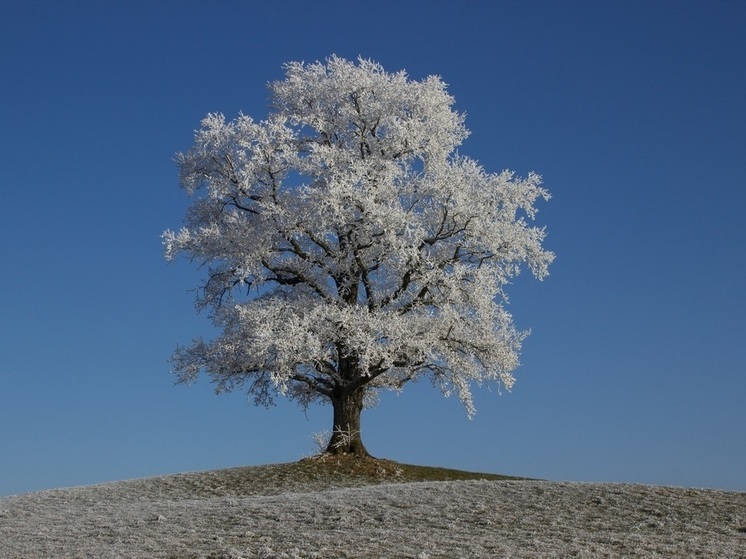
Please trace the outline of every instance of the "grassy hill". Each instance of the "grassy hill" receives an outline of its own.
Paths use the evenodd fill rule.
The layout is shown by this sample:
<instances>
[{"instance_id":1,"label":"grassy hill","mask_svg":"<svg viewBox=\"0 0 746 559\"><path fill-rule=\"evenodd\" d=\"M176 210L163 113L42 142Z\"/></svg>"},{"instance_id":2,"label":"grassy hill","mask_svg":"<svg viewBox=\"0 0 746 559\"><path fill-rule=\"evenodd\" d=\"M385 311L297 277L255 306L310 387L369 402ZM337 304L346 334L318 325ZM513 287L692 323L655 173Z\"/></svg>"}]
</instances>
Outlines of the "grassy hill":
<instances>
[{"instance_id":1,"label":"grassy hill","mask_svg":"<svg viewBox=\"0 0 746 559\"><path fill-rule=\"evenodd\" d=\"M471 472L443 468L403 464L383 459L320 455L297 462L256 467L245 467L177 475L144 481L148 484L157 483L163 492L196 497L270 495L292 492L309 492L392 483L400 483L469 480L516 480L521 478L492 474Z\"/></svg>"},{"instance_id":2,"label":"grassy hill","mask_svg":"<svg viewBox=\"0 0 746 559\"><path fill-rule=\"evenodd\" d=\"M183 474L27 494L0 499L0 559L59 557L202 559L284 558L289 559L368 558L501 558L591 557L746 558L746 493L616 484L578 484L515 479L496 475L401 464L389 461L324 457L292 463Z\"/></svg>"}]
</instances>

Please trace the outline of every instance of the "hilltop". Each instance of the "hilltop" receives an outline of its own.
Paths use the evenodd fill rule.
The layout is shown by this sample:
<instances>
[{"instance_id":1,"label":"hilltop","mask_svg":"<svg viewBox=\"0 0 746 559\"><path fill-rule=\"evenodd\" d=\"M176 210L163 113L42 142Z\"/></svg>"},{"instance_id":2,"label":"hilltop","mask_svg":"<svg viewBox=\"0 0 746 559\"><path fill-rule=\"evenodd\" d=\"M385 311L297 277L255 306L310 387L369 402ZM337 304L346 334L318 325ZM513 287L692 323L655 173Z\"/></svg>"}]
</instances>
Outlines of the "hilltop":
<instances>
[{"instance_id":1,"label":"hilltop","mask_svg":"<svg viewBox=\"0 0 746 559\"><path fill-rule=\"evenodd\" d=\"M292 463L181 474L0 498L0 559L59 557L202 559L286 558L291 559L359 558L501 558L591 557L746 558L746 493L620 484L584 484L525 480L490 474L400 464L386 460L325 458Z\"/></svg>"}]
</instances>

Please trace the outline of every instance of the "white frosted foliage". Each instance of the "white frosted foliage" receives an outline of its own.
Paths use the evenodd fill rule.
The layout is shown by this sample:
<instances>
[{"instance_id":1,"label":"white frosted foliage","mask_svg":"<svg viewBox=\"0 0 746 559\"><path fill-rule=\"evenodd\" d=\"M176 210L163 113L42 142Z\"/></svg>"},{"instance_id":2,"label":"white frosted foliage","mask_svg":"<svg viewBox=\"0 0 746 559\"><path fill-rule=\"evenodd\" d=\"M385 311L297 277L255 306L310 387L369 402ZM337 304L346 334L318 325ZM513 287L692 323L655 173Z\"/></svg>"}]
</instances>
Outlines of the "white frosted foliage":
<instances>
[{"instance_id":1,"label":"white frosted foliage","mask_svg":"<svg viewBox=\"0 0 746 559\"><path fill-rule=\"evenodd\" d=\"M214 113L204 118L190 150L177 156L182 187L195 198L182 229L163 233L167 259L183 254L204 266L207 275L198 295L197 307L209 309L220 334L210 341L199 340L177 350L172 361L180 381L190 381L205 371L222 391L245 386L258 402L266 405L278 393L307 404L318 398L329 399L336 389L400 389L409 381L425 375L446 394L457 393L470 415L474 412L470 388L489 380L510 389L525 333L516 330L505 306L504 287L525 267L541 280L554 256L543 248L544 229L532 225L537 200L550 198L536 173L521 179L508 171L492 174L455 150L469 134L442 80L436 76L415 82L403 72L389 74L373 61L330 58L319 64L287 63L285 80L271 84L271 115L260 122L242 114L231 122Z\"/></svg>"}]
</instances>

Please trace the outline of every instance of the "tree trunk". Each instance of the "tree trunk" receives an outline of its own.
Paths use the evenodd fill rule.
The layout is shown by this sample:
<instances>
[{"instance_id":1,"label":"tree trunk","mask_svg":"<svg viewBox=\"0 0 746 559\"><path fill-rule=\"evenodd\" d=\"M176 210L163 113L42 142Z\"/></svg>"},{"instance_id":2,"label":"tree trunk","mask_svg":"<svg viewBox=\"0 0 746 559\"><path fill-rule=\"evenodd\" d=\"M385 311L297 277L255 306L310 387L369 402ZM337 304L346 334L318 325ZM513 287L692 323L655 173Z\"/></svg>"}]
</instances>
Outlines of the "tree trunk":
<instances>
[{"instance_id":1,"label":"tree trunk","mask_svg":"<svg viewBox=\"0 0 746 559\"><path fill-rule=\"evenodd\" d=\"M362 443L360 425L360 418L363 405L364 386L351 391L336 390L331 399L334 413L332 435L326 450L330 454L350 454L358 456L370 456Z\"/></svg>"}]
</instances>

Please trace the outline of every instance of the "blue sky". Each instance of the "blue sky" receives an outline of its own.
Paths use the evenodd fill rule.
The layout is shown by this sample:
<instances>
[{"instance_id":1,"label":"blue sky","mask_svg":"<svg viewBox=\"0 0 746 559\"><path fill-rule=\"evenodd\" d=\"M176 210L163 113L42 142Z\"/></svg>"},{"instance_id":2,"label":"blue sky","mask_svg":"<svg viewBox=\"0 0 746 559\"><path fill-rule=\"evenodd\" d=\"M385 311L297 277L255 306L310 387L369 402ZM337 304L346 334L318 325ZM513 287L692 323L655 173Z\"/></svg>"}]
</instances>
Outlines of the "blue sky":
<instances>
[{"instance_id":1,"label":"blue sky","mask_svg":"<svg viewBox=\"0 0 746 559\"><path fill-rule=\"evenodd\" d=\"M169 473L297 460L315 449L310 434L330 428L330 407L299 408L283 401L273 409L255 408L243 393L216 396L208 382L174 387L167 360L177 344L212 332L207 316L195 314L191 292L202 276L189 262L165 263L159 234L180 226L189 200L179 188L173 154L188 148L201 118L208 112L267 116L267 82L281 78L284 61L317 61L332 55L373 58L390 71L406 69L412 78L442 75L473 133L460 151L479 160L490 171L539 172L554 198L540 205L539 222L548 228L547 246L558 255L546 281L538 282L525 273L512 287L510 309L519 328L531 328L512 393L477 392L477 415L470 422L456 399L446 399L423 381L363 414L363 438L372 454L399 461L561 480L633 482L746 490L746 356L746 260L746 192L743 169L746 152L746 4L737 1L579 2L335 2L125 1L6 2L0 20L0 127L3 137L0 159L2 270L0 277L0 495Z\"/></svg>"}]
</instances>

